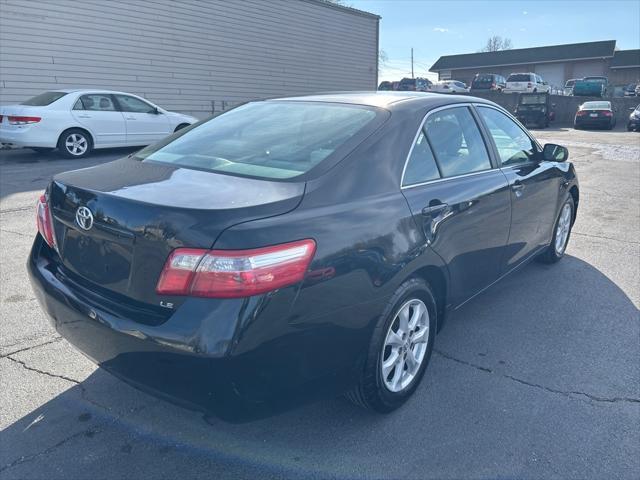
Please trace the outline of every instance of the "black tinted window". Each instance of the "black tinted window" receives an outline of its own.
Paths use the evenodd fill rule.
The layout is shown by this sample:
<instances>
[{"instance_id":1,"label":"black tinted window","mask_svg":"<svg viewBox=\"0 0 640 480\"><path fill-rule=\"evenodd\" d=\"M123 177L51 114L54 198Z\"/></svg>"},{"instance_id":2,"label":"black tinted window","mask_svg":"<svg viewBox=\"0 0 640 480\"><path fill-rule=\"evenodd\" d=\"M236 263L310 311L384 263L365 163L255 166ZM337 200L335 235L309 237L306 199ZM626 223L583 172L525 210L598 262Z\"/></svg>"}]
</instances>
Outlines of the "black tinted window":
<instances>
[{"instance_id":1,"label":"black tinted window","mask_svg":"<svg viewBox=\"0 0 640 480\"><path fill-rule=\"evenodd\" d=\"M440 178L437 166L431 149L423 131L421 131L414 145L408 160L406 167L402 184L408 186Z\"/></svg>"},{"instance_id":2,"label":"black tinted window","mask_svg":"<svg viewBox=\"0 0 640 480\"><path fill-rule=\"evenodd\" d=\"M510 82L528 82L532 80L531 75L529 74L513 74L508 77L507 81Z\"/></svg>"},{"instance_id":3,"label":"black tinted window","mask_svg":"<svg viewBox=\"0 0 640 480\"><path fill-rule=\"evenodd\" d=\"M22 105L35 106L47 106L68 94L64 92L46 92L31 98L22 103Z\"/></svg>"},{"instance_id":4,"label":"black tinted window","mask_svg":"<svg viewBox=\"0 0 640 480\"><path fill-rule=\"evenodd\" d=\"M490 169L491 165L487 150L476 122L467 107L456 107L446 109L435 113L429 116L426 123L426 132L442 174L445 177L453 176Z\"/></svg>"}]
</instances>

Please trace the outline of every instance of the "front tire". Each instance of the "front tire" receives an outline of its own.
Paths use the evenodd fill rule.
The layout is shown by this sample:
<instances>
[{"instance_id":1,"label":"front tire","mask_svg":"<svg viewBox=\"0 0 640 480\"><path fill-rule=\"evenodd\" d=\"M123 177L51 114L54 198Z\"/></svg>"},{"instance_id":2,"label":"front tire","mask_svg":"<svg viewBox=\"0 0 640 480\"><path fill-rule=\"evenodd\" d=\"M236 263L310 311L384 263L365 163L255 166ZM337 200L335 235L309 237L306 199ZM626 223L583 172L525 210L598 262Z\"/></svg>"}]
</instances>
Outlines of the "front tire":
<instances>
[{"instance_id":1,"label":"front tire","mask_svg":"<svg viewBox=\"0 0 640 480\"><path fill-rule=\"evenodd\" d=\"M554 226L554 232L551 243L546 249L538 258L541 262L550 264L558 262L564 255L569 240L573 222L575 205L572 197L570 195L563 205Z\"/></svg>"},{"instance_id":2,"label":"front tire","mask_svg":"<svg viewBox=\"0 0 640 480\"><path fill-rule=\"evenodd\" d=\"M413 394L420 382L428 365L433 348L437 324L437 311L435 299L430 288L423 280L415 278L404 282L392 297L380 318L373 332L364 369L358 384L346 396L354 404L382 413L388 413L400 407Z\"/></svg>"},{"instance_id":3,"label":"front tire","mask_svg":"<svg viewBox=\"0 0 640 480\"><path fill-rule=\"evenodd\" d=\"M85 157L92 151L93 145L91 137L85 130L75 128L64 131L59 138L57 146L58 150L63 157L77 159Z\"/></svg>"}]
</instances>

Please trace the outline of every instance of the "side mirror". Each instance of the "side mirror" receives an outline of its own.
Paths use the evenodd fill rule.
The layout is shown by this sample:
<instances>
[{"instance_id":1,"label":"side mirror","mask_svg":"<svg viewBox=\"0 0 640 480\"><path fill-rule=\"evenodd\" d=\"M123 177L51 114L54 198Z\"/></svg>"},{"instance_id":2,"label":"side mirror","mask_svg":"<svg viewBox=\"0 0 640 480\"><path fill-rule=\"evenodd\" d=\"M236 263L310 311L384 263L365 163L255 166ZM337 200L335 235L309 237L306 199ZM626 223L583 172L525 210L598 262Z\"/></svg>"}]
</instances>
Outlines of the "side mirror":
<instances>
[{"instance_id":1,"label":"side mirror","mask_svg":"<svg viewBox=\"0 0 640 480\"><path fill-rule=\"evenodd\" d=\"M545 144L543 148L542 156L544 161L563 162L568 159L569 155L568 149L562 146L555 144Z\"/></svg>"},{"instance_id":2,"label":"side mirror","mask_svg":"<svg viewBox=\"0 0 640 480\"><path fill-rule=\"evenodd\" d=\"M152 113L157 115L161 113L158 108L159 107L154 107L152 111Z\"/></svg>"},{"instance_id":3,"label":"side mirror","mask_svg":"<svg viewBox=\"0 0 640 480\"><path fill-rule=\"evenodd\" d=\"M635 111L635 108L632 107L627 110L631 111Z\"/></svg>"}]
</instances>

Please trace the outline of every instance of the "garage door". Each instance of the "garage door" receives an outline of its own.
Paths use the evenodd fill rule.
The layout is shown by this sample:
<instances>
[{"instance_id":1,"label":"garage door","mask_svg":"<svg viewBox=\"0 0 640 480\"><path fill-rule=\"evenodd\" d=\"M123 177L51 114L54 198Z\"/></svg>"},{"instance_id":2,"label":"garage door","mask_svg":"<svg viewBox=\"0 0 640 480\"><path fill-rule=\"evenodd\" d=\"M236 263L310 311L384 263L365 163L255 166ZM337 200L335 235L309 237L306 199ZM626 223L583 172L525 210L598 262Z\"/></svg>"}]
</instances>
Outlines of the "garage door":
<instances>
[{"instance_id":1,"label":"garage door","mask_svg":"<svg viewBox=\"0 0 640 480\"><path fill-rule=\"evenodd\" d=\"M544 64L536 65L535 69L535 73L539 75L553 87L560 87L564 86L564 63L551 63L549 64Z\"/></svg>"},{"instance_id":2,"label":"garage door","mask_svg":"<svg viewBox=\"0 0 640 480\"><path fill-rule=\"evenodd\" d=\"M605 64L601 61L595 61L591 62L577 63L573 65L573 78L583 78L589 76L599 76L603 75L603 66Z\"/></svg>"}]
</instances>

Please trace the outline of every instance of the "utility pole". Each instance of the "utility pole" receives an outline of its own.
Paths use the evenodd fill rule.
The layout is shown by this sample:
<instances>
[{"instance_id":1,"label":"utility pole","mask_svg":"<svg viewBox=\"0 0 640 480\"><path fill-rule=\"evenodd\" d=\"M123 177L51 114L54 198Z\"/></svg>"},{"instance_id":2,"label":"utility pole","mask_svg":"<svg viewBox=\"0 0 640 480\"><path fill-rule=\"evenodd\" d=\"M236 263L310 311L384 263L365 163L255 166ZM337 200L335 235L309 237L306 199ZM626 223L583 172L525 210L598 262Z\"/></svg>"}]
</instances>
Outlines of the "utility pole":
<instances>
[{"instance_id":1,"label":"utility pole","mask_svg":"<svg viewBox=\"0 0 640 480\"><path fill-rule=\"evenodd\" d=\"M412 79L415 78L414 75L414 68L413 51L413 46L411 49L411 77Z\"/></svg>"}]
</instances>

